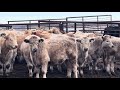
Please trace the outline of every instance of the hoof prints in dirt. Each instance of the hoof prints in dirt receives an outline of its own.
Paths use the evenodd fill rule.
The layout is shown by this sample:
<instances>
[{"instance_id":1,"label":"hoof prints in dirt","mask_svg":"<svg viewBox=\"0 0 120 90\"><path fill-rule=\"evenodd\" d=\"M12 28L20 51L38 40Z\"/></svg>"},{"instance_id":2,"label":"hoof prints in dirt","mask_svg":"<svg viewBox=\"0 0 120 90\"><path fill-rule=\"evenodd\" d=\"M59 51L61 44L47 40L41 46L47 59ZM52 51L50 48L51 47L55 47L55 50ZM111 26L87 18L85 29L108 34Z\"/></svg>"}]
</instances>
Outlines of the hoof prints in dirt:
<instances>
[{"instance_id":1,"label":"hoof prints in dirt","mask_svg":"<svg viewBox=\"0 0 120 90\"><path fill-rule=\"evenodd\" d=\"M0 78L29 78L28 75L28 70L26 66L26 64L15 64L14 66L14 70L13 71L10 75L6 77L0 76ZM109 77L111 76L107 75L107 73L101 70L96 73L93 74L92 72L86 69L85 71L84 69L84 78L120 78L120 70L119 69L115 69L116 76L115 76ZM66 72L62 72L64 73L57 71L59 70L54 70L52 73L49 69L48 71L47 78L66 78Z\"/></svg>"}]
</instances>

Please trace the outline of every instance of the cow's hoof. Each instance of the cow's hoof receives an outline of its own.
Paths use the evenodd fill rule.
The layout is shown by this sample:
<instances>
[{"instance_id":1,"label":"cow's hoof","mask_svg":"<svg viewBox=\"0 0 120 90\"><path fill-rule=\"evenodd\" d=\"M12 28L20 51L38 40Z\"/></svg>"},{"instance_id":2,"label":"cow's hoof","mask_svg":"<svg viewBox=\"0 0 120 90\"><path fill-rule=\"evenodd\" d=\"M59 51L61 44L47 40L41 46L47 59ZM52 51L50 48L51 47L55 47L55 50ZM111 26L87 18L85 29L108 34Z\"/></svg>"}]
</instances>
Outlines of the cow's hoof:
<instances>
[{"instance_id":1,"label":"cow's hoof","mask_svg":"<svg viewBox=\"0 0 120 90\"><path fill-rule=\"evenodd\" d=\"M112 75L115 76L116 76L115 72L111 72Z\"/></svg>"},{"instance_id":2,"label":"cow's hoof","mask_svg":"<svg viewBox=\"0 0 120 90\"><path fill-rule=\"evenodd\" d=\"M66 76L66 78L71 78L71 76Z\"/></svg>"}]
</instances>

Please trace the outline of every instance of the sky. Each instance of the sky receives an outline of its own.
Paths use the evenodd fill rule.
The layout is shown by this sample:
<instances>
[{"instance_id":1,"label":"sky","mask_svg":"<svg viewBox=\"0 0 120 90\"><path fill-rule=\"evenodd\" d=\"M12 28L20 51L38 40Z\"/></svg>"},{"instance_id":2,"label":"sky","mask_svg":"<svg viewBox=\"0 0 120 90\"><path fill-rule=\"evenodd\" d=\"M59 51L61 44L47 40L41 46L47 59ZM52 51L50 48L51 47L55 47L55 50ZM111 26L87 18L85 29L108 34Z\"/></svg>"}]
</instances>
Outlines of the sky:
<instances>
[{"instance_id":1,"label":"sky","mask_svg":"<svg viewBox=\"0 0 120 90\"><path fill-rule=\"evenodd\" d=\"M60 18L71 17L84 16L99 15L112 15L112 20L120 20L120 12L0 12L0 23L7 23L7 21L22 20L29 20L44 19L55 19Z\"/></svg>"}]
</instances>

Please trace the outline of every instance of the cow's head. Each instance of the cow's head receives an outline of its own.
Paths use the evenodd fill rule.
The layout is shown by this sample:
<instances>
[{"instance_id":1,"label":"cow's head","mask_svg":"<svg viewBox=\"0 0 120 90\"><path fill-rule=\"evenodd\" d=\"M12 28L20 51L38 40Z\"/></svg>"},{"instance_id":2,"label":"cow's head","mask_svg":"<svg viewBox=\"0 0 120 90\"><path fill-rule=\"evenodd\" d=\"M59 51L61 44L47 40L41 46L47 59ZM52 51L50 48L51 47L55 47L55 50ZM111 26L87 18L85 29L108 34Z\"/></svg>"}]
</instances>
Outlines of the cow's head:
<instances>
[{"instance_id":1,"label":"cow's head","mask_svg":"<svg viewBox=\"0 0 120 90\"><path fill-rule=\"evenodd\" d=\"M108 40L112 37L109 35L103 35L102 37L103 41Z\"/></svg>"},{"instance_id":2,"label":"cow's head","mask_svg":"<svg viewBox=\"0 0 120 90\"><path fill-rule=\"evenodd\" d=\"M31 38L27 38L23 41L26 43L29 43L31 48L31 50L33 53L37 52L39 43L44 42L44 39L41 38L35 35L30 35L29 37Z\"/></svg>"},{"instance_id":3,"label":"cow's head","mask_svg":"<svg viewBox=\"0 0 120 90\"><path fill-rule=\"evenodd\" d=\"M82 46L83 51L85 51L85 52L89 50L90 46L90 43L94 42L96 40L94 38L90 39L86 37L85 37L81 39L76 39L76 41L80 43Z\"/></svg>"},{"instance_id":4,"label":"cow's head","mask_svg":"<svg viewBox=\"0 0 120 90\"><path fill-rule=\"evenodd\" d=\"M7 34L9 35L3 35L5 39L5 44L7 48L12 49L16 49L18 47L16 35L12 33Z\"/></svg>"},{"instance_id":5,"label":"cow's head","mask_svg":"<svg viewBox=\"0 0 120 90\"><path fill-rule=\"evenodd\" d=\"M106 36L102 36L103 42L102 43L102 47L105 48L113 48L114 46L111 40L111 36L109 35L104 35Z\"/></svg>"}]
</instances>

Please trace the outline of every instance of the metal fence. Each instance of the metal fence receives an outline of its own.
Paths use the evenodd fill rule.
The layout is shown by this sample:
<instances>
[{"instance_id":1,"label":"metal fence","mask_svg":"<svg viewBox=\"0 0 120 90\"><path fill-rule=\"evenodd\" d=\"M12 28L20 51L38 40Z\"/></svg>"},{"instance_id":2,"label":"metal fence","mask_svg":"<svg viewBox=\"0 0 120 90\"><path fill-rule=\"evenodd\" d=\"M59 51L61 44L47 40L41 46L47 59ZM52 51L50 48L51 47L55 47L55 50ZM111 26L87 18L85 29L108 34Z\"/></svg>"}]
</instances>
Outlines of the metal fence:
<instances>
[{"instance_id":1,"label":"metal fence","mask_svg":"<svg viewBox=\"0 0 120 90\"><path fill-rule=\"evenodd\" d=\"M111 34L109 33L114 34L112 33L117 34L119 34L120 28L119 29L120 23L120 21L112 21L112 15L98 15L94 16L88 16L72 17L68 17L60 19L50 19L34 20L26 20L12 21L8 21L8 24L0 24L7 27L5 28L8 29L12 28L18 30L23 30L28 29L26 30L39 28L43 27L47 27L49 29L52 27L56 27L60 29L62 31L66 32L66 33L71 31L72 32L76 32L77 30L85 32L95 32L104 33L105 30L107 30L106 34ZM117 30L114 26L118 27ZM110 28L111 25L114 28ZM109 29L106 29L107 28Z\"/></svg>"}]
</instances>

